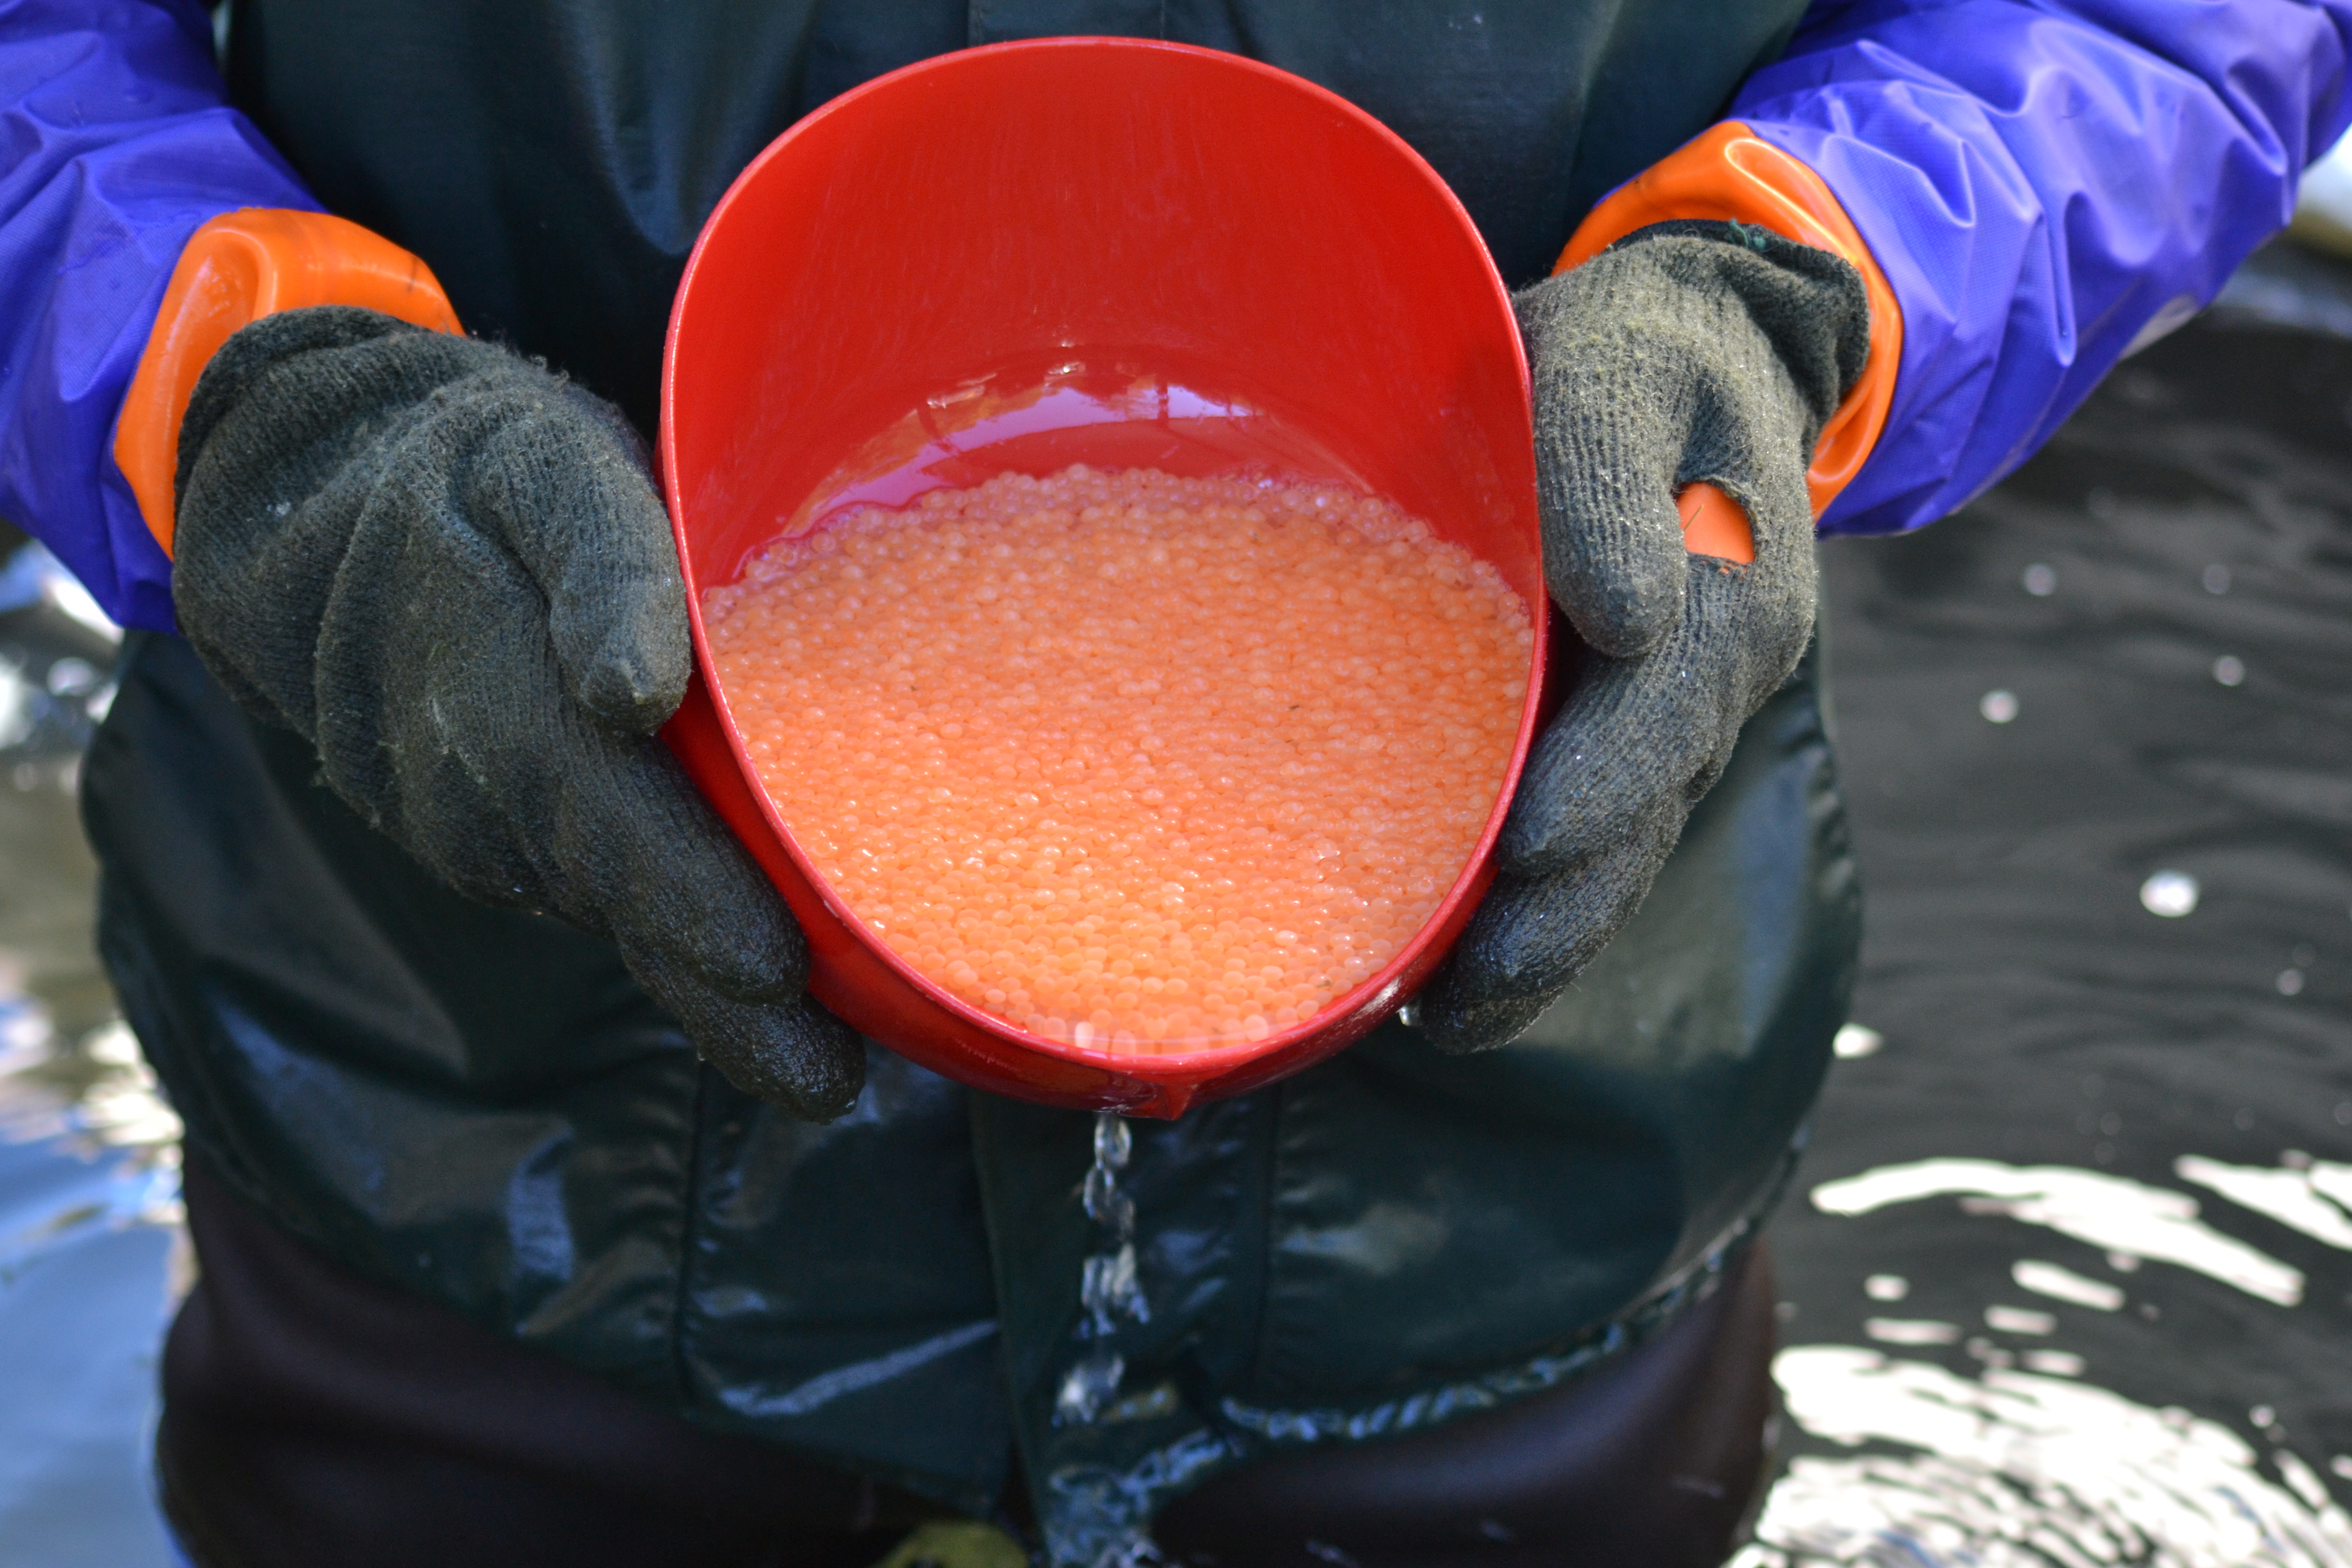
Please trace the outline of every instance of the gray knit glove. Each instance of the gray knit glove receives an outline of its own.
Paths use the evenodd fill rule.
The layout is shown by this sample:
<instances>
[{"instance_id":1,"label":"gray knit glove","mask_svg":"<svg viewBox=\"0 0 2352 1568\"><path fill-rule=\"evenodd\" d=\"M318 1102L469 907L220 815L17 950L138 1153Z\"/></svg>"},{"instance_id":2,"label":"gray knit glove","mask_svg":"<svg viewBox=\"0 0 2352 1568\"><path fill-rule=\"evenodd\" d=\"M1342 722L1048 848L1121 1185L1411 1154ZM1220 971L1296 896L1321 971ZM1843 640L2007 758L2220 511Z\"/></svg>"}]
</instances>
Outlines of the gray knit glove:
<instances>
[{"instance_id":1,"label":"gray knit glove","mask_svg":"<svg viewBox=\"0 0 2352 1568\"><path fill-rule=\"evenodd\" d=\"M667 518L647 478L642 445L616 410L531 362L488 343L420 330L372 311L323 306L271 316L237 331L209 363L191 402L179 443L174 596L182 626L208 667L248 712L300 733L318 749L324 780L352 808L459 892L488 903L546 910L615 942L630 970L737 1087L806 1119L841 1115L860 1090L864 1056L854 1035L805 995L806 947L784 904L653 734L682 700L691 658L683 586Z\"/></svg>"},{"instance_id":2,"label":"gray knit glove","mask_svg":"<svg viewBox=\"0 0 2352 1568\"><path fill-rule=\"evenodd\" d=\"M1461 1054L1500 1046L1525 1031L1633 914L1678 840L1690 810L1721 775L1744 723L1794 669L1812 630L1817 575L1805 472L1819 433L1865 363L1869 314L1862 278L1840 258L1743 225L1677 222L1642 230L1581 267L1528 289L1515 298L1532 370L1540 509L1549 588L1591 653L1574 690L1531 754L1499 842L1497 880L1445 965L1419 1000L1420 1020L1440 1049ZM1748 511L1757 559L1745 566L1685 552L1675 497L1680 485L1713 482Z\"/></svg>"}]
</instances>

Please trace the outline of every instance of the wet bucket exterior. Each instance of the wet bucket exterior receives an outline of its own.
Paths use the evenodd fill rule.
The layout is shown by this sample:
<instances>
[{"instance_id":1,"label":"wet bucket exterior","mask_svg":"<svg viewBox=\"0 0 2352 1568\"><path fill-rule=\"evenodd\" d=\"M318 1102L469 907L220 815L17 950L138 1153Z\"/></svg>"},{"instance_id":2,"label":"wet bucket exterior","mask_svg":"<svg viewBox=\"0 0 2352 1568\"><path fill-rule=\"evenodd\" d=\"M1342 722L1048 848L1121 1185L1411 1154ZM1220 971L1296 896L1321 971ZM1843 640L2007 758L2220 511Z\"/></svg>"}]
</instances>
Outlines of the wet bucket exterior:
<instances>
[{"instance_id":1,"label":"wet bucket exterior","mask_svg":"<svg viewBox=\"0 0 2352 1568\"><path fill-rule=\"evenodd\" d=\"M699 599L782 531L821 522L829 504L895 474L895 496L1011 469L1044 476L1077 461L1209 474L1274 456L1287 471L1382 492L1496 566L1534 613L1538 670L1549 668L1526 369L1507 293L1469 218L1428 164L1370 117L1304 79L1227 54L1129 39L1057 39L961 51L908 68L838 99L779 137L737 180L704 227L673 306L664 366L660 458L691 606L698 678L665 735L692 776L774 881L809 936L814 994L849 1024L923 1065L975 1087L1055 1105L1173 1117L1195 1098L1241 1092L1322 1059L1362 1037L1425 980L1465 924L1490 877L1491 848L1538 721L1546 682L1531 679L1503 793L1468 866L1420 933L1384 969L1314 1018L1254 1044L1157 1056L1120 1056L1026 1034L930 984L873 938L820 878L761 791L711 670ZM960 408L1051 410L1067 404L1092 411L1062 423L1038 412L1013 438L959 446Z\"/></svg>"}]
</instances>

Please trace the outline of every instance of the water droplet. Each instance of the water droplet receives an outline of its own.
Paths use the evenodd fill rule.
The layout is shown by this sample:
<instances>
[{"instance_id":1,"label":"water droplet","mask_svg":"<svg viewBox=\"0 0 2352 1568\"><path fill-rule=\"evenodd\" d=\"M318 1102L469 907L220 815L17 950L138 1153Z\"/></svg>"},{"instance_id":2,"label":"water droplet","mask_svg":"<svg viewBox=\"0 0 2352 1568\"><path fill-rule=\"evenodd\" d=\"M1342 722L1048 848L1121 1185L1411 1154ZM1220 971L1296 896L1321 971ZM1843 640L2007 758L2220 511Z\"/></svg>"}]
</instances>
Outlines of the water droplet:
<instances>
[{"instance_id":1,"label":"water droplet","mask_svg":"<svg viewBox=\"0 0 2352 1568\"><path fill-rule=\"evenodd\" d=\"M2216 563L2205 568L2201 575L2202 585L2208 593L2217 595L2226 595L2231 588L2231 575L2229 566Z\"/></svg>"},{"instance_id":2,"label":"water droplet","mask_svg":"<svg viewBox=\"0 0 2352 1568\"><path fill-rule=\"evenodd\" d=\"M2020 710L2019 698L2012 692L2005 689L1989 691L1981 698L1979 705L1980 714L1987 721L1996 724L2007 724L2016 719Z\"/></svg>"},{"instance_id":3,"label":"water droplet","mask_svg":"<svg viewBox=\"0 0 2352 1568\"><path fill-rule=\"evenodd\" d=\"M2212 679L2224 687L2233 688L2242 684L2246 675L2246 668L2242 661L2234 656L2223 655L2217 658L2212 665Z\"/></svg>"},{"instance_id":4,"label":"water droplet","mask_svg":"<svg viewBox=\"0 0 2352 1568\"><path fill-rule=\"evenodd\" d=\"M1118 1314L1141 1321L1149 1321L1149 1309L1138 1284L1136 1251L1130 1241L1113 1253L1097 1254L1086 1259L1082 1267L1081 1304L1096 1321L1097 1334L1108 1334L1112 1331L1111 1317Z\"/></svg>"},{"instance_id":5,"label":"water droplet","mask_svg":"<svg viewBox=\"0 0 2352 1568\"><path fill-rule=\"evenodd\" d=\"M1864 1279L1864 1289L1865 1295L1873 1300L1889 1302L1902 1300L1907 1294L1910 1287L1907 1279L1901 1276L1891 1274L1875 1274Z\"/></svg>"},{"instance_id":6,"label":"water droplet","mask_svg":"<svg viewBox=\"0 0 2352 1568\"><path fill-rule=\"evenodd\" d=\"M85 660L70 657L56 660L47 674L45 683L51 695L78 699L95 689L101 679L97 669Z\"/></svg>"},{"instance_id":7,"label":"water droplet","mask_svg":"<svg viewBox=\"0 0 2352 1568\"><path fill-rule=\"evenodd\" d=\"M2000 1332L2033 1335L2046 1335L2056 1331L2057 1320L2054 1314L2038 1310L2020 1308L2002 1304L1986 1306L1983 1316L1988 1326Z\"/></svg>"},{"instance_id":8,"label":"water droplet","mask_svg":"<svg viewBox=\"0 0 2352 1568\"><path fill-rule=\"evenodd\" d=\"M1131 1131L1124 1119L1114 1111L1097 1112L1093 1136L1094 1155L1098 1163L1114 1171L1124 1170L1130 1157L1132 1139Z\"/></svg>"},{"instance_id":9,"label":"water droplet","mask_svg":"<svg viewBox=\"0 0 2352 1568\"><path fill-rule=\"evenodd\" d=\"M1114 1352L1101 1352L1084 1358L1069 1371L1056 1394L1055 1418L1057 1423L1092 1423L1117 1390L1124 1373L1124 1359Z\"/></svg>"},{"instance_id":10,"label":"water droplet","mask_svg":"<svg viewBox=\"0 0 2352 1568\"><path fill-rule=\"evenodd\" d=\"M2153 873L2142 885L2139 895L2141 903L2150 913L2165 918L2182 918L2194 911L2200 902L2200 891L2197 878L2184 871L2167 869Z\"/></svg>"},{"instance_id":11,"label":"water droplet","mask_svg":"<svg viewBox=\"0 0 2352 1568\"><path fill-rule=\"evenodd\" d=\"M2116 1311L2126 1303L2125 1292L2110 1284L2090 1279L2055 1264L2033 1259L2021 1259L2012 1264L2011 1278L2021 1288L2071 1303L2103 1311Z\"/></svg>"},{"instance_id":12,"label":"water droplet","mask_svg":"<svg viewBox=\"0 0 2352 1568\"><path fill-rule=\"evenodd\" d=\"M30 733L33 726L33 713L27 683L22 679L17 666L0 658L0 748L16 745Z\"/></svg>"},{"instance_id":13,"label":"water droplet","mask_svg":"<svg viewBox=\"0 0 2352 1568\"><path fill-rule=\"evenodd\" d=\"M1956 1342L1961 1338L1958 1325L1938 1321L1872 1318L1864 1321L1864 1332L1872 1340L1884 1343L1910 1346L1945 1345Z\"/></svg>"},{"instance_id":14,"label":"water droplet","mask_svg":"<svg viewBox=\"0 0 2352 1568\"><path fill-rule=\"evenodd\" d=\"M2281 995L2288 997L2298 995L2305 988L2305 977L2301 970L2291 968L2280 973L2275 981L2275 987Z\"/></svg>"},{"instance_id":15,"label":"water droplet","mask_svg":"<svg viewBox=\"0 0 2352 1568\"><path fill-rule=\"evenodd\" d=\"M2046 563L2036 563L2026 567L2022 574L2022 584L2030 595L2039 597L2048 596L2053 593L2057 584L2057 577L2054 569Z\"/></svg>"},{"instance_id":16,"label":"water droplet","mask_svg":"<svg viewBox=\"0 0 2352 1568\"><path fill-rule=\"evenodd\" d=\"M1088 1216L1117 1237L1123 1237L1131 1234L1133 1224L1133 1205L1130 1197L1118 1190L1115 1178L1109 1171L1098 1165L1089 1171L1083 1190L1084 1208Z\"/></svg>"},{"instance_id":17,"label":"water droplet","mask_svg":"<svg viewBox=\"0 0 2352 1568\"><path fill-rule=\"evenodd\" d=\"M1848 1023L1840 1028L1833 1038L1833 1053L1840 1058L1851 1059L1869 1057L1878 1052L1884 1045L1884 1037L1880 1032L1856 1023Z\"/></svg>"}]
</instances>

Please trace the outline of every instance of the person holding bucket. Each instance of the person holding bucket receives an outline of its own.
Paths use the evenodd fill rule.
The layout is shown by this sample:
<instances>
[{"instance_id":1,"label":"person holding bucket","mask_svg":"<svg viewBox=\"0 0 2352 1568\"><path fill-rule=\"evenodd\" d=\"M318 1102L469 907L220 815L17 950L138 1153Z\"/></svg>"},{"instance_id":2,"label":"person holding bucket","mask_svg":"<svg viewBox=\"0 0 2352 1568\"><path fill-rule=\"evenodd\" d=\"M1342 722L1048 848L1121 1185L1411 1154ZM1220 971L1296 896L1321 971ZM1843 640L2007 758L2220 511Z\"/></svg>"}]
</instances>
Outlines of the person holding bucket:
<instances>
[{"instance_id":1,"label":"person holding bucket","mask_svg":"<svg viewBox=\"0 0 2352 1568\"><path fill-rule=\"evenodd\" d=\"M2120 356L2191 315L2289 212L2298 173L2344 130L2347 5L2240 0L2137 11L2079 0L1425 6L1344 18L1303 5L571 4L233 5L17 0L0 8L0 94L13 134L0 184L0 510L46 541L131 631L116 700L85 771L85 816L102 866L100 946L127 1014L187 1127L186 1197L203 1273L168 1342L158 1458L165 1511L196 1563L867 1563L927 1518L1001 1518L1057 1562L1711 1563L1728 1552L1762 1474L1773 1296L1756 1233L1788 1177L1852 983L1859 912L1821 705L1809 531L1890 531L1934 521L2032 451ZM859 83L974 46L1071 34L1152 37L1252 57L1337 91L1417 147L1459 195L1516 297L1531 373L1548 584L1591 655L1515 797L1496 884L1414 1013L1294 1079L1132 1130L1123 1168L1150 1318L1121 1327L1121 1399L1087 1420L1055 1415L1074 1357L1093 1119L964 1089L861 1042L803 994L800 933L655 737L689 676L682 586L646 460L667 306L703 216L771 138ZM1685 541L1676 490L1716 507Z\"/></svg>"}]
</instances>

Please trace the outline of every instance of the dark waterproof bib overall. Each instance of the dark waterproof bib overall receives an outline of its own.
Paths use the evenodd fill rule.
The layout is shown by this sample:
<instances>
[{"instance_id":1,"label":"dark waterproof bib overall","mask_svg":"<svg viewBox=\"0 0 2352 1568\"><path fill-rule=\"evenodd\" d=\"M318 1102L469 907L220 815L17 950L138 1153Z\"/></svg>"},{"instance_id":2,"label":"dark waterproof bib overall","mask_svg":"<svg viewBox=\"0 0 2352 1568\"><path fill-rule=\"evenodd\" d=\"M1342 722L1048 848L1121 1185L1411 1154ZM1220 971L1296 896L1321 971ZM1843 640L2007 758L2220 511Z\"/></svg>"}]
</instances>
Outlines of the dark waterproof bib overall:
<instances>
[{"instance_id":1,"label":"dark waterproof bib overall","mask_svg":"<svg viewBox=\"0 0 2352 1568\"><path fill-rule=\"evenodd\" d=\"M1122 1398L1097 1422L1055 1424L1055 1392L1078 1352L1080 1265L1098 1237L1079 1205L1092 1119L968 1092L877 1049L856 1110L831 1127L805 1127L734 1092L632 984L612 947L544 918L472 906L442 889L319 787L303 742L247 723L177 640L142 638L89 768L88 818L105 867L101 945L130 1016L209 1167L289 1230L363 1273L436 1300L702 1423L767 1437L977 1510L999 1494L1017 1442L1060 1555L1080 1556L1216 1468L1275 1448L1421 1427L1571 1378L1705 1287L1781 1184L1848 998L1858 907L1811 661L1760 713L1634 922L1523 1040L1483 1058L1445 1059L1393 1023L1338 1058L1271 1089L1135 1129L1131 1191L1149 1320L1124 1330ZM763 0L250 0L236 7L229 74L239 100L328 206L422 254L471 329L541 354L651 426L667 306L698 225L737 171L797 116L877 73L970 43L1084 31L1178 38L1267 59L1338 90L1397 129L1454 184L1514 286L1541 275L1593 200L1717 118L1742 77L1781 47L1800 5L1729 3L1003 0L873 5Z\"/></svg>"}]
</instances>

